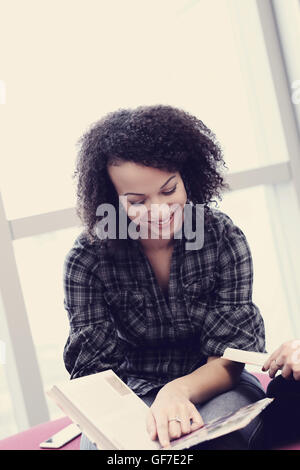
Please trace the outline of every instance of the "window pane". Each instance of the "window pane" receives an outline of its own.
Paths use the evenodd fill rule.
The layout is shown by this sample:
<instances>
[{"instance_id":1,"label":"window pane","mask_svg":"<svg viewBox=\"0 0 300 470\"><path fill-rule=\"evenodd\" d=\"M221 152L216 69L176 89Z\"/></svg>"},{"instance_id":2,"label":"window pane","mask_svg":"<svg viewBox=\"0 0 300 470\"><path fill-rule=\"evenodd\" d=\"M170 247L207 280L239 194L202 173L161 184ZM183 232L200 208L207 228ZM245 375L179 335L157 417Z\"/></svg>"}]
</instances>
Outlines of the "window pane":
<instances>
[{"instance_id":1,"label":"window pane","mask_svg":"<svg viewBox=\"0 0 300 470\"><path fill-rule=\"evenodd\" d=\"M252 188L225 194L223 200L219 204L219 209L231 217L234 223L242 229L249 243L253 259L254 274L253 287L253 300L259 308L264 319L266 331L266 347L269 352L275 349L283 342L294 337L290 321L285 293L283 287L276 250L272 234L267 205L263 186Z\"/></svg>"},{"instance_id":2,"label":"window pane","mask_svg":"<svg viewBox=\"0 0 300 470\"><path fill-rule=\"evenodd\" d=\"M1 63L7 90L7 98L0 120L2 130L0 154L4 156L1 170L2 180L1 185L8 219L75 206L75 190L71 175L73 171L76 151L75 143L89 125L109 111L123 107L162 103L181 107L197 116L215 132L223 147L226 162L231 171L239 170L265 164L260 153L260 141L264 136L255 134L254 125L258 112L270 117L270 129L276 140L276 152L267 152L272 162L286 159L285 151L281 147L280 132L274 120L275 113L269 83L269 72L264 63L265 56L257 20L251 23L254 56L259 55L259 67L253 72L259 81L266 83L266 94L258 97L260 108L253 113L241 69L240 37L234 32L229 0L203 0L195 2L184 0L120 0L75 2L71 0L44 2L37 0L18 1L12 0L3 6L5 18L1 25L0 40ZM239 21L248 25L247 11ZM249 10L255 8L255 2L247 2Z\"/></svg>"},{"instance_id":3,"label":"window pane","mask_svg":"<svg viewBox=\"0 0 300 470\"><path fill-rule=\"evenodd\" d=\"M67 314L63 304L64 293L63 288L63 264L65 256L72 246L77 235L81 232L82 228L77 227L14 241L15 255L33 339L42 376L45 392L54 384L69 379L69 375L64 365L63 358L63 349L69 333L69 324ZM52 400L46 395L47 402L51 419L55 419L64 415Z\"/></svg>"},{"instance_id":4,"label":"window pane","mask_svg":"<svg viewBox=\"0 0 300 470\"><path fill-rule=\"evenodd\" d=\"M15 420L13 407L12 404L12 398L10 395L7 382L5 369L5 365L0 365L0 439L3 439L18 432L17 425Z\"/></svg>"}]
</instances>

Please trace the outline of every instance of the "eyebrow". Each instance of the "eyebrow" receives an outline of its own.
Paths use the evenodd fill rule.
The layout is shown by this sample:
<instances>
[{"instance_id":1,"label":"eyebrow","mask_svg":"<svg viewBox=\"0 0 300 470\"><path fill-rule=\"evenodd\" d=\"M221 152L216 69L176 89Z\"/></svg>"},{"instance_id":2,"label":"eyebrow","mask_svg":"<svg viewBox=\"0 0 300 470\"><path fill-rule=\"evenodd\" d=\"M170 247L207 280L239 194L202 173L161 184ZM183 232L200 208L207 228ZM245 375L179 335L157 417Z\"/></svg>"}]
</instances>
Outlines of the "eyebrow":
<instances>
[{"instance_id":1,"label":"eyebrow","mask_svg":"<svg viewBox=\"0 0 300 470\"><path fill-rule=\"evenodd\" d=\"M177 176L175 175L174 175L168 179L160 188L161 189L162 189L167 185L169 181L175 177ZM128 192L122 195L129 195L129 194L133 195L137 195L142 196L146 194L142 193L132 193Z\"/></svg>"}]
</instances>

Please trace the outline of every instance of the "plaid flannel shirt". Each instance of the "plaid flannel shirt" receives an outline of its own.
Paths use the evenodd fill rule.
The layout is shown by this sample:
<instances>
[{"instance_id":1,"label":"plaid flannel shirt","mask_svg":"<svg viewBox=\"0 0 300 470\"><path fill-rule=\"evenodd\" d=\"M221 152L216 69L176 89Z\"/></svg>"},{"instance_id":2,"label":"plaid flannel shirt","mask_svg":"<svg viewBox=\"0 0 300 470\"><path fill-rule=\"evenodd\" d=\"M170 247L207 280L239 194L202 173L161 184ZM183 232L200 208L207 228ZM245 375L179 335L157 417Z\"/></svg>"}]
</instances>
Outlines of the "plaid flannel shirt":
<instances>
[{"instance_id":1,"label":"plaid flannel shirt","mask_svg":"<svg viewBox=\"0 0 300 470\"><path fill-rule=\"evenodd\" d=\"M186 250L186 236L174 240L174 249L172 254L167 300L162 292L150 263L141 248L139 240L127 239L126 248L112 256L105 240L97 240L96 244L90 245L83 231L76 239L65 259L64 268L64 306L68 314L70 330L64 349L63 358L71 379L111 369L136 393L140 396L178 377L186 375L205 364L209 356L221 356L226 347L237 348L265 353L265 336L264 323L258 308L252 301L253 267L250 249L242 230L235 225L229 216L218 210L211 208L212 217L204 226L204 243L201 249Z\"/></svg>"}]
</instances>

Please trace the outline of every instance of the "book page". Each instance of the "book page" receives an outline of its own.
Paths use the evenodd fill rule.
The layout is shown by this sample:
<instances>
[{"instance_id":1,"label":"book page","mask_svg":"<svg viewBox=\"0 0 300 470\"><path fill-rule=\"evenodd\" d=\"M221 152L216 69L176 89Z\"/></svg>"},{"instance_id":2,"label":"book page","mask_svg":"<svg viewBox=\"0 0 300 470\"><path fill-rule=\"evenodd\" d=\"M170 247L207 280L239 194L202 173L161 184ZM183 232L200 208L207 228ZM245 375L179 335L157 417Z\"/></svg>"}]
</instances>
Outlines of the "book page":
<instances>
[{"instance_id":1,"label":"book page","mask_svg":"<svg viewBox=\"0 0 300 470\"><path fill-rule=\"evenodd\" d=\"M119 448L135 449L137 444L142 449L158 448L151 439L146 428L146 414L148 410L148 406L125 384L121 381L113 371L103 371L103 372L90 375L72 380L57 387L72 404L112 442Z\"/></svg>"},{"instance_id":2,"label":"book page","mask_svg":"<svg viewBox=\"0 0 300 470\"><path fill-rule=\"evenodd\" d=\"M146 418L148 410L143 407L138 407L135 405L122 410L117 410L106 417L103 423L102 423L106 431L110 436L111 440L116 443L119 449L128 450L156 450L161 449L160 443L151 439L146 427Z\"/></svg>"},{"instance_id":3,"label":"book page","mask_svg":"<svg viewBox=\"0 0 300 470\"><path fill-rule=\"evenodd\" d=\"M275 399L273 398L264 398L242 408L223 417L217 418L204 425L204 427L176 440L171 441L172 450L188 448L195 445L208 440L214 439L223 435L230 433L247 425L265 408Z\"/></svg>"}]
</instances>

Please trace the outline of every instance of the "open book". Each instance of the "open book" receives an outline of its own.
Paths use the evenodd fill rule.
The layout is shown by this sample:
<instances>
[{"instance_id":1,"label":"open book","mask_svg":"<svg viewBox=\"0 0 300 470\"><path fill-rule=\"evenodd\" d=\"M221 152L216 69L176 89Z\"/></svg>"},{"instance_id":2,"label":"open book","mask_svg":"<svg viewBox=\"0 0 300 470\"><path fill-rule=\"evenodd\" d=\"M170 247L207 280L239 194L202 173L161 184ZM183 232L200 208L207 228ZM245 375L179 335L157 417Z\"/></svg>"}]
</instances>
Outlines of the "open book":
<instances>
[{"instance_id":1,"label":"open book","mask_svg":"<svg viewBox=\"0 0 300 470\"><path fill-rule=\"evenodd\" d=\"M149 408L111 369L105 371L71 380L62 384L53 386L47 393L73 422L77 424L85 435L102 450L158 450L162 448L158 440L153 441L148 434L146 427L146 416ZM274 398L265 398L245 407L227 416L216 419L208 423L203 427L179 438L170 441L171 449L184 449L234 431L245 426L267 406Z\"/></svg>"}]
</instances>

